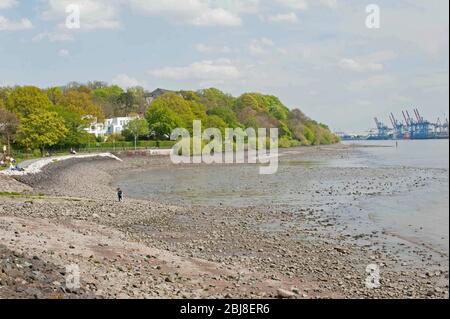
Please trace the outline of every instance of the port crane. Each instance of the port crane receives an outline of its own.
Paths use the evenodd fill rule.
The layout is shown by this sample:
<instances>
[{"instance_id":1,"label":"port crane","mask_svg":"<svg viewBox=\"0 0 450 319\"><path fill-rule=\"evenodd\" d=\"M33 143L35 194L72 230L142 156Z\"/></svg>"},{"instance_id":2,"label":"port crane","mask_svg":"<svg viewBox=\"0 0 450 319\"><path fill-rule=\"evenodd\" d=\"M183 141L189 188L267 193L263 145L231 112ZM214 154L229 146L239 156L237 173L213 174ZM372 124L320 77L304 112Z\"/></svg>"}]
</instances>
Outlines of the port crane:
<instances>
[{"instance_id":1,"label":"port crane","mask_svg":"<svg viewBox=\"0 0 450 319\"><path fill-rule=\"evenodd\" d=\"M409 137L406 127L401 121L397 120L393 113L391 111L390 116L390 118L392 125L394 129L394 138L399 139L404 139Z\"/></svg>"},{"instance_id":2,"label":"port crane","mask_svg":"<svg viewBox=\"0 0 450 319\"><path fill-rule=\"evenodd\" d=\"M375 117L374 120L376 124L378 132L378 134L376 135L372 135L371 134L370 139L378 139L380 140L392 138L392 130L386 125L383 122L379 121L377 117Z\"/></svg>"},{"instance_id":3,"label":"port crane","mask_svg":"<svg viewBox=\"0 0 450 319\"><path fill-rule=\"evenodd\" d=\"M396 118L392 112L390 113L389 118L393 128L387 126L376 117L375 121L378 133L369 135L369 139L380 139L378 140L388 139L449 139L449 123L447 117L443 122L440 118L434 123L427 120L422 116L418 108L413 108L412 117L408 110L403 110L402 114L404 122Z\"/></svg>"}]
</instances>

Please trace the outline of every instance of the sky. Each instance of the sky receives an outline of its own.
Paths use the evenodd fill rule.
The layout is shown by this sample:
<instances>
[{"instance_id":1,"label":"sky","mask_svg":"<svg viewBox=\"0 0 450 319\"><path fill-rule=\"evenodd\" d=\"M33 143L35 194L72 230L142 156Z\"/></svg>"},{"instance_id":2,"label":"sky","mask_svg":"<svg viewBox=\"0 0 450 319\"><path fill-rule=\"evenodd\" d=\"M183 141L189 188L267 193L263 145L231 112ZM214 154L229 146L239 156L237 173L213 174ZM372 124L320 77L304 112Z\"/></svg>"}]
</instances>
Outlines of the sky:
<instances>
[{"instance_id":1,"label":"sky","mask_svg":"<svg viewBox=\"0 0 450 319\"><path fill-rule=\"evenodd\" d=\"M160 88L176 90L216 87L235 96L247 92L257 92L276 95L290 108L299 108L312 118L329 125L334 131L361 132L375 126L373 118L378 117L387 123L390 111L400 118L401 110L419 108L423 116L433 121L449 115L449 0L176 0L0 0L0 86L35 85L43 88L65 84L72 81L84 82L98 80L126 87L140 85L149 90ZM379 10L378 28L368 28L367 18L373 18L374 11L367 11L367 7L374 3ZM74 28L76 10L73 5L79 8L79 28Z\"/></svg>"}]
</instances>

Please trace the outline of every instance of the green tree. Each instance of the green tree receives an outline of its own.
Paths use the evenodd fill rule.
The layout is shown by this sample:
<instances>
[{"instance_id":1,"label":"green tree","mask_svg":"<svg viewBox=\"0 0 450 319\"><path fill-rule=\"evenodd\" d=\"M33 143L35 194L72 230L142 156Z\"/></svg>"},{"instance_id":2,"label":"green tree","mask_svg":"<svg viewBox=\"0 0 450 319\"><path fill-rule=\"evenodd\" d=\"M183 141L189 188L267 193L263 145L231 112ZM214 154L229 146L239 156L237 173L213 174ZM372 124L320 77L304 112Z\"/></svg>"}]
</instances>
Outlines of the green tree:
<instances>
[{"instance_id":1,"label":"green tree","mask_svg":"<svg viewBox=\"0 0 450 319\"><path fill-rule=\"evenodd\" d=\"M51 110L55 112L64 120L64 124L68 130L66 136L57 144L61 146L66 146L75 147L81 145L85 145L92 141L92 136L87 132L85 130L90 124L88 119L83 118L81 115L66 108L60 105L54 106Z\"/></svg>"},{"instance_id":2,"label":"green tree","mask_svg":"<svg viewBox=\"0 0 450 319\"><path fill-rule=\"evenodd\" d=\"M119 100L120 104L119 107L119 111L120 115L128 116L132 113L144 112L147 105L147 102L145 96L145 90L141 87L134 87L132 88L128 88L125 92L120 95Z\"/></svg>"},{"instance_id":3,"label":"green tree","mask_svg":"<svg viewBox=\"0 0 450 319\"><path fill-rule=\"evenodd\" d=\"M105 82L101 81L89 81L87 85L90 88L88 89L94 90L106 87L109 85Z\"/></svg>"},{"instance_id":4,"label":"green tree","mask_svg":"<svg viewBox=\"0 0 450 319\"><path fill-rule=\"evenodd\" d=\"M59 99L59 104L64 107L71 112L76 113L83 117L84 116L91 116L95 117L98 121L102 121L105 117L102 108L97 104L93 100L90 94L84 92L80 92L73 90L65 92Z\"/></svg>"},{"instance_id":5,"label":"green tree","mask_svg":"<svg viewBox=\"0 0 450 319\"><path fill-rule=\"evenodd\" d=\"M280 137L286 137L286 139L292 139L292 133L287 123L289 114L289 109L284 105L281 102L277 97L269 95L265 95L257 93L245 93L238 98L235 104L234 109L238 117L239 121L247 127L260 128L279 128Z\"/></svg>"},{"instance_id":6,"label":"green tree","mask_svg":"<svg viewBox=\"0 0 450 319\"><path fill-rule=\"evenodd\" d=\"M252 109L256 111L261 111L259 107L258 101L254 93L245 93L238 98L235 104L235 110L238 114L241 110L248 108Z\"/></svg>"},{"instance_id":7,"label":"green tree","mask_svg":"<svg viewBox=\"0 0 450 319\"><path fill-rule=\"evenodd\" d=\"M163 138L170 135L173 129L178 128L183 126L183 122L181 118L175 112L161 104L157 103L152 103L148 109L146 115L146 119L152 132L150 132L155 134L157 138Z\"/></svg>"},{"instance_id":8,"label":"green tree","mask_svg":"<svg viewBox=\"0 0 450 319\"><path fill-rule=\"evenodd\" d=\"M102 108L104 113L107 117L114 116L126 116L125 112L123 112L122 107L122 103L121 99L123 93L124 95L124 90L116 85L111 86L106 86L97 88L92 91L92 95L94 99Z\"/></svg>"},{"instance_id":9,"label":"green tree","mask_svg":"<svg viewBox=\"0 0 450 319\"><path fill-rule=\"evenodd\" d=\"M51 87L53 88L48 88L46 91L46 93L50 101L55 105L57 105L61 99L63 95L63 90L59 87Z\"/></svg>"},{"instance_id":10,"label":"green tree","mask_svg":"<svg viewBox=\"0 0 450 319\"><path fill-rule=\"evenodd\" d=\"M13 90L9 95L6 106L8 110L15 113L20 117L26 117L33 113L43 112L48 110L51 108L52 104L47 95L47 94L38 88L31 86L27 86L23 87L18 87Z\"/></svg>"},{"instance_id":11,"label":"green tree","mask_svg":"<svg viewBox=\"0 0 450 319\"><path fill-rule=\"evenodd\" d=\"M226 94L219 90L215 88L211 88L200 91L198 94L200 95L200 102L209 110L219 107L224 108L232 108L236 100L235 98L228 94Z\"/></svg>"},{"instance_id":12,"label":"green tree","mask_svg":"<svg viewBox=\"0 0 450 319\"><path fill-rule=\"evenodd\" d=\"M207 115L204 106L194 101L186 100L181 96L175 93L169 92L155 99L151 104L147 111L147 119L149 122L151 128L156 131L156 128L161 136L166 135L170 135L172 129L180 127L185 128L192 132L192 125L194 120L200 120L206 123ZM151 113L155 111L155 115Z\"/></svg>"},{"instance_id":13,"label":"green tree","mask_svg":"<svg viewBox=\"0 0 450 319\"><path fill-rule=\"evenodd\" d=\"M65 137L68 132L63 120L56 112L43 111L45 112L34 113L22 120L18 134L20 144L30 150L39 149L42 156L44 156L46 148L57 144Z\"/></svg>"},{"instance_id":14,"label":"green tree","mask_svg":"<svg viewBox=\"0 0 450 319\"><path fill-rule=\"evenodd\" d=\"M61 88L64 92L71 91L78 91L76 92L91 94L92 90L91 89L88 85L76 82L71 82Z\"/></svg>"},{"instance_id":15,"label":"green tree","mask_svg":"<svg viewBox=\"0 0 450 319\"><path fill-rule=\"evenodd\" d=\"M225 132L225 129L229 127L228 126L226 122L221 118L220 117L215 115L210 115L212 116L209 116L205 124L205 128L216 128L220 130L223 136L224 136Z\"/></svg>"},{"instance_id":16,"label":"green tree","mask_svg":"<svg viewBox=\"0 0 450 319\"><path fill-rule=\"evenodd\" d=\"M87 84L73 82L61 88L55 87L44 90L30 86L9 88L0 88L0 108L3 103L5 109L15 114L23 124L24 119L30 125L30 115L36 116L50 112L56 112L67 129L64 137L59 140L58 145L71 146L83 144L91 138L84 129L89 123L88 115L96 117L99 122L106 116L128 116L132 113L143 113L147 110L145 118L151 131L157 138L169 136L174 128L187 128L192 134L192 121L201 120L204 126L222 128L229 127L278 128L284 146L329 144L340 141L327 126L310 119L297 109L291 111L275 96L256 93L245 93L237 98L213 88L197 91L185 91L175 92L169 91L155 98L147 109L148 93L142 87L129 88L125 90L115 85L94 81ZM132 133L124 131L132 139L136 139ZM19 138L25 138L22 133Z\"/></svg>"},{"instance_id":17,"label":"green tree","mask_svg":"<svg viewBox=\"0 0 450 319\"><path fill-rule=\"evenodd\" d=\"M6 107L7 101L9 96L13 90L12 88L8 87L0 87L0 107Z\"/></svg>"},{"instance_id":18,"label":"green tree","mask_svg":"<svg viewBox=\"0 0 450 319\"><path fill-rule=\"evenodd\" d=\"M181 96L177 94L173 93L167 93L155 99L150 106L155 106L167 109L175 113L182 122L178 127L191 128L192 131L192 124L195 119L201 119L200 117L204 116L206 119L206 114L202 108L202 106L195 102L186 100Z\"/></svg>"},{"instance_id":19,"label":"green tree","mask_svg":"<svg viewBox=\"0 0 450 319\"><path fill-rule=\"evenodd\" d=\"M265 95L263 96L259 96L259 97L264 105L264 106L269 112L272 116L281 121L284 121L288 119L289 109L284 105L281 102L277 97L270 95Z\"/></svg>"},{"instance_id":20,"label":"green tree","mask_svg":"<svg viewBox=\"0 0 450 319\"><path fill-rule=\"evenodd\" d=\"M1 105L0 106L0 134L3 138L7 144L9 153L10 151L11 143L15 141L14 140L19 124L19 120L15 114L7 111L3 109Z\"/></svg>"},{"instance_id":21,"label":"green tree","mask_svg":"<svg viewBox=\"0 0 450 319\"><path fill-rule=\"evenodd\" d=\"M101 101L104 102L115 100L119 99L122 94L125 93L123 89L116 85L112 85L112 86L101 87L96 89L92 91L92 94Z\"/></svg>"},{"instance_id":22,"label":"green tree","mask_svg":"<svg viewBox=\"0 0 450 319\"><path fill-rule=\"evenodd\" d=\"M236 115L231 108L219 106L214 108L209 111L208 110L208 115L213 116L217 116L221 118L222 120L226 122L229 128L233 128L242 127L243 125L238 120Z\"/></svg>"},{"instance_id":23,"label":"green tree","mask_svg":"<svg viewBox=\"0 0 450 319\"><path fill-rule=\"evenodd\" d=\"M148 122L145 119L137 118L128 123L124 128L125 134L129 134L133 136L134 140L135 150L137 149L137 142L139 137L149 135L150 131Z\"/></svg>"}]
</instances>

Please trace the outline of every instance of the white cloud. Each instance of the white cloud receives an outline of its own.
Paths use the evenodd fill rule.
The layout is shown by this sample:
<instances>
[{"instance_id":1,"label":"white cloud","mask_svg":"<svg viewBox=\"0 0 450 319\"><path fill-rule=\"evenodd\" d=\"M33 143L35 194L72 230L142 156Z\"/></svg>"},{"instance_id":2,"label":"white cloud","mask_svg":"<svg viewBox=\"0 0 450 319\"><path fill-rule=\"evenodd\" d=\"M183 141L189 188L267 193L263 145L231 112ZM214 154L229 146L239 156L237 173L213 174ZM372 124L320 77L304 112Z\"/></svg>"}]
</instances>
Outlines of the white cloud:
<instances>
[{"instance_id":1,"label":"white cloud","mask_svg":"<svg viewBox=\"0 0 450 319\"><path fill-rule=\"evenodd\" d=\"M383 64L371 62L366 63L349 58L344 58L339 62L339 66L343 69L352 71L357 72L378 71L382 71L384 67Z\"/></svg>"},{"instance_id":2,"label":"white cloud","mask_svg":"<svg viewBox=\"0 0 450 319\"><path fill-rule=\"evenodd\" d=\"M361 80L357 80L353 81L348 85L348 89L355 91L364 90L364 89L383 88L392 84L396 81L395 80L393 76L385 74L386 75L382 75L370 76L369 78Z\"/></svg>"},{"instance_id":3,"label":"white cloud","mask_svg":"<svg viewBox=\"0 0 450 319\"><path fill-rule=\"evenodd\" d=\"M268 21L278 23L296 23L298 22L298 18L295 12L289 12L291 13L273 15L268 17Z\"/></svg>"},{"instance_id":4,"label":"white cloud","mask_svg":"<svg viewBox=\"0 0 450 319\"><path fill-rule=\"evenodd\" d=\"M369 61L374 61L381 62L391 60L397 57L397 55L395 52L388 50L384 50L382 51L378 51L368 55L363 59L365 59Z\"/></svg>"},{"instance_id":5,"label":"white cloud","mask_svg":"<svg viewBox=\"0 0 450 319\"><path fill-rule=\"evenodd\" d=\"M181 81L182 80L196 80L207 81L230 80L240 78L241 74L237 66L232 63L232 61L225 59L218 59L220 60L196 62L184 67L168 67L150 71L151 75L157 78Z\"/></svg>"},{"instance_id":6,"label":"white cloud","mask_svg":"<svg viewBox=\"0 0 450 319\"><path fill-rule=\"evenodd\" d=\"M195 49L200 53L206 54L209 53L219 53L224 54L231 53L232 51L232 49L230 47L226 46L216 46L208 45L201 43L195 45Z\"/></svg>"},{"instance_id":7,"label":"white cloud","mask_svg":"<svg viewBox=\"0 0 450 319\"><path fill-rule=\"evenodd\" d=\"M393 51L387 50L377 51L373 53L363 56L352 58L344 58L339 61L339 67L345 70L349 70L355 72L375 72L384 70L384 66L383 62L388 61L394 59L397 55Z\"/></svg>"},{"instance_id":8,"label":"white cloud","mask_svg":"<svg viewBox=\"0 0 450 319\"><path fill-rule=\"evenodd\" d=\"M275 0L279 3L283 5L292 9L299 10L304 10L308 9L308 2L305 0Z\"/></svg>"},{"instance_id":9,"label":"white cloud","mask_svg":"<svg viewBox=\"0 0 450 319\"><path fill-rule=\"evenodd\" d=\"M18 4L17 0L0 0L0 10L3 9L11 8L12 7L17 5Z\"/></svg>"},{"instance_id":10,"label":"white cloud","mask_svg":"<svg viewBox=\"0 0 450 319\"><path fill-rule=\"evenodd\" d=\"M34 27L33 26L32 22L28 19L22 19L19 21L12 21L7 18L0 16L0 31L14 31L31 29Z\"/></svg>"},{"instance_id":11,"label":"white cloud","mask_svg":"<svg viewBox=\"0 0 450 319\"><path fill-rule=\"evenodd\" d=\"M443 93L448 93L449 85L449 74L448 70L443 70L439 72L434 73L420 74L412 78L409 83L415 90L421 90L424 92L436 94Z\"/></svg>"},{"instance_id":12,"label":"white cloud","mask_svg":"<svg viewBox=\"0 0 450 319\"><path fill-rule=\"evenodd\" d=\"M258 39L253 39L250 44L249 46L249 50L250 54L255 55L263 55L269 53L271 49L275 46L274 42L270 39L266 38L262 38Z\"/></svg>"},{"instance_id":13,"label":"white cloud","mask_svg":"<svg viewBox=\"0 0 450 319\"><path fill-rule=\"evenodd\" d=\"M333 9L336 8L337 8L338 4L337 0L320 0L321 3L326 6Z\"/></svg>"},{"instance_id":14,"label":"white cloud","mask_svg":"<svg viewBox=\"0 0 450 319\"><path fill-rule=\"evenodd\" d=\"M153 16L161 16L176 22L181 22L198 26L238 26L242 24L242 21L239 15L221 6L213 6L211 1L199 0L171 0L157 1L135 0L129 0L131 5L137 12Z\"/></svg>"},{"instance_id":15,"label":"white cloud","mask_svg":"<svg viewBox=\"0 0 450 319\"><path fill-rule=\"evenodd\" d=\"M48 9L41 14L44 20L60 20L63 27L67 16L66 9L69 5L78 5L80 8L80 12L81 30L104 29L115 29L120 27L119 15L120 9L120 4L118 0L48 0Z\"/></svg>"},{"instance_id":16,"label":"white cloud","mask_svg":"<svg viewBox=\"0 0 450 319\"><path fill-rule=\"evenodd\" d=\"M226 10L221 8L215 9L210 9L204 12L200 15L192 19L192 24L198 26L238 26L242 24L241 18L230 12Z\"/></svg>"},{"instance_id":17,"label":"white cloud","mask_svg":"<svg viewBox=\"0 0 450 319\"><path fill-rule=\"evenodd\" d=\"M301 10L306 10L308 9L310 5L310 1L308 0L277 0L275 1L286 7L296 10L303 11ZM337 8L338 4L338 0L318 0L320 1L314 0L316 1L311 1L315 4L319 3L320 4L329 8L333 9Z\"/></svg>"},{"instance_id":18,"label":"white cloud","mask_svg":"<svg viewBox=\"0 0 450 319\"><path fill-rule=\"evenodd\" d=\"M361 11L359 7L348 3L342 3L342 12L346 14L342 24L337 27L337 32L350 35L355 34L379 42L392 40L397 42L400 46L413 45L434 57L444 52L448 52L449 42L449 1L433 0L424 1L416 0L409 0L404 3L399 3L385 0L380 5L382 9L381 26L376 32L363 26L361 22Z\"/></svg>"},{"instance_id":19,"label":"white cloud","mask_svg":"<svg viewBox=\"0 0 450 319\"><path fill-rule=\"evenodd\" d=\"M125 74L120 74L113 78L112 83L112 84L117 85L123 88L126 88L139 86L143 86L141 82L136 79L129 76Z\"/></svg>"},{"instance_id":20,"label":"white cloud","mask_svg":"<svg viewBox=\"0 0 450 319\"><path fill-rule=\"evenodd\" d=\"M254 14L258 12L260 10L261 2L260 0L217 0L213 2L219 6L232 12L239 14Z\"/></svg>"},{"instance_id":21,"label":"white cloud","mask_svg":"<svg viewBox=\"0 0 450 319\"><path fill-rule=\"evenodd\" d=\"M35 42L40 42L46 40L50 42L61 42L72 41L73 39L72 35L67 33L61 32L42 32L44 33L40 33L33 37L32 41Z\"/></svg>"}]
</instances>

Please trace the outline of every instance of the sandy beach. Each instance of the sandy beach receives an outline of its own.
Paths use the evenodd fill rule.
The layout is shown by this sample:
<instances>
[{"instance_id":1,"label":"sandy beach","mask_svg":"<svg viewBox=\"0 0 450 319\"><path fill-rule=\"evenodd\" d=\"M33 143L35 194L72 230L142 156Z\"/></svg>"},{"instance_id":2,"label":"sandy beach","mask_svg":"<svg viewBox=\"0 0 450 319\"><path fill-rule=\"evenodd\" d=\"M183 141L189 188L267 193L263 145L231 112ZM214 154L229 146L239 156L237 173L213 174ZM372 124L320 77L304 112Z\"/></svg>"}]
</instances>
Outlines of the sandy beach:
<instances>
[{"instance_id":1,"label":"sandy beach","mask_svg":"<svg viewBox=\"0 0 450 319\"><path fill-rule=\"evenodd\" d=\"M333 213L343 199L359 200L379 194L388 195L399 189L409 191L431 183L441 172L435 170L406 168L399 170L336 167L332 169L302 168L307 180L319 180L322 187L305 190L303 195L311 200L293 209L274 205L253 205L245 207L182 205L156 198L149 200L125 197L125 202L117 203L115 189L124 176L154 169L172 169L173 165L166 156L139 156L127 154L116 154L122 161L111 158L70 159L45 165L39 173L23 176L0 176L0 298L299 298L448 298L448 252L437 250L379 230L367 229L366 233L355 233ZM359 150L348 146L336 146L301 148L295 152L305 160L341 158ZM66 265L78 264L81 274L81 289L70 290L65 285ZM366 287L367 265L378 264L381 274L380 288L372 289ZM333 189L325 185L336 178L346 184ZM288 160L292 151L287 151L282 155Z\"/></svg>"}]
</instances>

